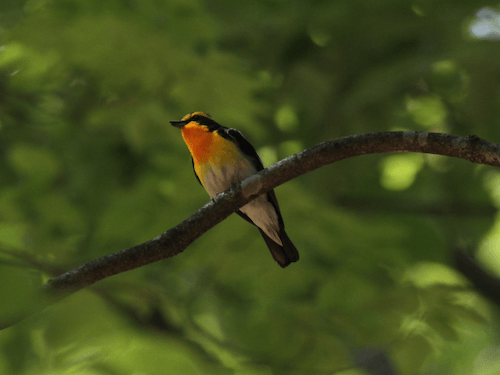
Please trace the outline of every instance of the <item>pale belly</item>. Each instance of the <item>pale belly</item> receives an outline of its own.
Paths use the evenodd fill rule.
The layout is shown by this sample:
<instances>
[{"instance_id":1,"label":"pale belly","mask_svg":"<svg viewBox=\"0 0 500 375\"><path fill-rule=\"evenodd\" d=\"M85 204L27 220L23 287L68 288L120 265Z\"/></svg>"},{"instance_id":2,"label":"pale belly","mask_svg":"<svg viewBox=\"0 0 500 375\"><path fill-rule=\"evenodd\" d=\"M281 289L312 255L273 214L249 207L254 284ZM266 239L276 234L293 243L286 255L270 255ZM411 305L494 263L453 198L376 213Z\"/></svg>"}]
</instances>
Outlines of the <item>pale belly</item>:
<instances>
[{"instance_id":1,"label":"pale belly","mask_svg":"<svg viewBox=\"0 0 500 375\"><path fill-rule=\"evenodd\" d=\"M200 168L197 172L198 176L203 173L205 177L200 179L204 187L210 196L214 198L219 194L230 188L232 184L240 181L258 172L248 161L242 159L235 164L227 164L223 166L214 166L213 164L207 163ZM275 210L271 203L267 200L267 195L265 194L258 197L241 208L239 210L249 217L255 225L261 229L272 239L277 243L283 245L279 235L279 224L277 215Z\"/></svg>"},{"instance_id":2,"label":"pale belly","mask_svg":"<svg viewBox=\"0 0 500 375\"><path fill-rule=\"evenodd\" d=\"M265 194L258 197L241 208L240 211L247 215L254 223L257 226L261 229L275 242L281 245L283 244L279 236L279 223L275 209L267 199L267 195Z\"/></svg>"}]
</instances>

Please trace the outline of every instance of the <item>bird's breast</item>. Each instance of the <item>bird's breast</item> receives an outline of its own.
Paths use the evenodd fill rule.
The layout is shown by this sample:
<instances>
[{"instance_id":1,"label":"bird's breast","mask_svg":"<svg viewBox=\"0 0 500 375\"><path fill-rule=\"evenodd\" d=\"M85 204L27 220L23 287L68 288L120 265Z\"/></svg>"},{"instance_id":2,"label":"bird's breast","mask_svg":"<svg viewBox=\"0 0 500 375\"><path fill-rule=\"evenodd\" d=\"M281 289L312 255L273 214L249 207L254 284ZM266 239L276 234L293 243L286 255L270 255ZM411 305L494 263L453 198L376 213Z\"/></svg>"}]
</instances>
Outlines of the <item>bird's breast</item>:
<instances>
[{"instance_id":1,"label":"bird's breast","mask_svg":"<svg viewBox=\"0 0 500 375\"><path fill-rule=\"evenodd\" d=\"M216 132L211 132L202 126L192 126L188 125L183 128L182 133L184 140L188 147L193 158L195 172L209 195L214 198L220 193L230 188L232 184L240 181L256 173L257 169L245 156L234 143L222 137Z\"/></svg>"},{"instance_id":2,"label":"bird's breast","mask_svg":"<svg viewBox=\"0 0 500 375\"><path fill-rule=\"evenodd\" d=\"M255 168L249 161L242 157L237 155L233 158L229 158L219 155L218 156L214 155L214 157L209 157L205 163L197 164L195 162L195 171L205 189L212 198L214 198L220 193L230 188L232 184L240 181L256 173L257 172Z\"/></svg>"}]
</instances>

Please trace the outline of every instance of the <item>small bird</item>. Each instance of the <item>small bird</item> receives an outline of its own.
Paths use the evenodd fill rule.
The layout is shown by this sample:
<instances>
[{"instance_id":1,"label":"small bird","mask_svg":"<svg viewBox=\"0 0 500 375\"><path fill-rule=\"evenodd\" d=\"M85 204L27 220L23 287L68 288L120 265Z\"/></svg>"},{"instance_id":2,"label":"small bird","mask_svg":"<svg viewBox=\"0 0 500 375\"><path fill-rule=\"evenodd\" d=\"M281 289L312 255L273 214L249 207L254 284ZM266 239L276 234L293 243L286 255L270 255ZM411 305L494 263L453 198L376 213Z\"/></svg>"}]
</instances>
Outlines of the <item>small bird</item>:
<instances>
[{"instance_id":1,"label":"small bird","mask_svg":"<svg viewBox=\"0 0 500 375\"><path fill-rule=\"evenodd\" d=\"M238 130L222 126L215 121L207 114L203 112L193 112L183 117L181 121L170 121L172 125L182 130L182 136L192 156L192 163L195 175L199 182L212 198L230 188L232 184L236 183L264 169L262 161L254 148ZM275 193L272 189L239 209L236 213L244 219L258 228L276 262L283 268L299 260L299 253L286 233Z\"/></svg>"}]
</instances>

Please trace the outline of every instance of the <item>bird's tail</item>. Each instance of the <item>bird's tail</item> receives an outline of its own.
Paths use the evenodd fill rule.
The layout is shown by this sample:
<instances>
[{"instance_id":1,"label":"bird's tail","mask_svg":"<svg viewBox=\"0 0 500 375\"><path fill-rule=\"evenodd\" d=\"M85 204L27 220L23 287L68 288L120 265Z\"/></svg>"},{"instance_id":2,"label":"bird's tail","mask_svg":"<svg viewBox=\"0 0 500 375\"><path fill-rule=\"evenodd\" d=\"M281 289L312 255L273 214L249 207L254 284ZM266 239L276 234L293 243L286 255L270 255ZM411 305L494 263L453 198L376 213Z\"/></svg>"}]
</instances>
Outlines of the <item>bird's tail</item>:
<instances>
[{"instance_id":1,"label":"bird's tail","mask_svg":"<svg viewBox=\"0 0 500 375\"><path fill-rule=\"evenodd\" d=\"M284 229L280 230L279 236L282 242L283 246L275 242L268 236L259 228L259 230L267 245L273 257L278 264L283 268L287 267L291 262L295 262L299 260L299 255L298 251L286 233Z\"/></svg>"}]
</instances>

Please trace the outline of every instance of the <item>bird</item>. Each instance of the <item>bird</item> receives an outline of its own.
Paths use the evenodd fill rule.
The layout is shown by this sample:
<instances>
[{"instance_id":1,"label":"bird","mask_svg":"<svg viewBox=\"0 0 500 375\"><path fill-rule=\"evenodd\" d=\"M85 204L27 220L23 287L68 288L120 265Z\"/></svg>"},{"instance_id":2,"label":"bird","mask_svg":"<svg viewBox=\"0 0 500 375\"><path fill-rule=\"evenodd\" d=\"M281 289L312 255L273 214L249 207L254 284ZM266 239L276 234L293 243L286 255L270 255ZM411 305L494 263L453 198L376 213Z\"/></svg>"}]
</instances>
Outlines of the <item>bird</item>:
<instances>
[{"instance_id":1,"label":"bird","mask_svg":"<svg viewBox=\"0 0 500 375\"><path fill-rule=\"evenodd\" d=\"M262 161L255 149L246 139L240 131L220 125L208 114L204 112L192 112L183 117L181 121L170 121L171 125L181 129L182 136L192 156L192 166L198 182L205 188L211 199L215 199L217 195L227 190L234 184L264 169ZM287 235L275 192L272 190L259 196L236 211L238 215L258 228L274 259L283 269L291 263L299 260L299 253L295 246Z\"/></svg>"}]
</instances>

